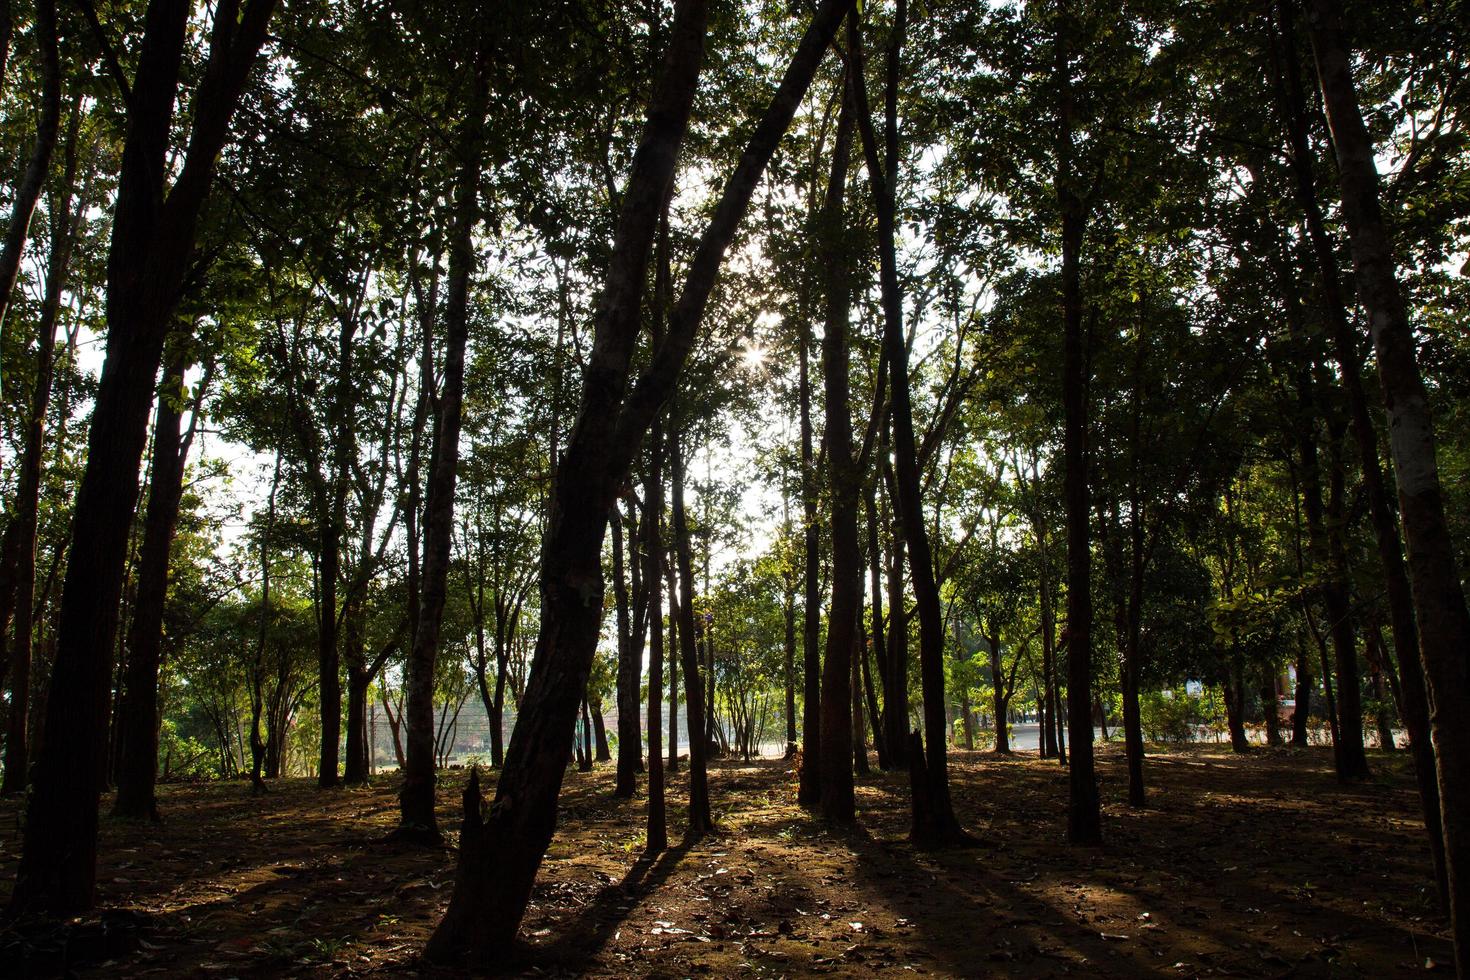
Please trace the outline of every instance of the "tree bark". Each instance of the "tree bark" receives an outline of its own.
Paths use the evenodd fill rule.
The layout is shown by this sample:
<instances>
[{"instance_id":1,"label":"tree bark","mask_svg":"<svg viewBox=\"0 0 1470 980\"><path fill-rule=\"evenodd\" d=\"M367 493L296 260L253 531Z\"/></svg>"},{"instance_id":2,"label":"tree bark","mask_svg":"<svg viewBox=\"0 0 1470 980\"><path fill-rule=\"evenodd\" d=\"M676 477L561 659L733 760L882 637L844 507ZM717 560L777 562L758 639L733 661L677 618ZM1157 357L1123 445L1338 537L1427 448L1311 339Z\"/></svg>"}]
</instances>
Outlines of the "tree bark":
<instances>
[{"instance_id":1,"label":"tree bark","mask_svg":"<svg viewBox=\"0 0 1470 980\"><path fill-rule=\"evenodd\" d=\"M274 471L268 499L266 521L260 536L261 586L261 608L254 661L250 672L251 700L250 744L252 793L259 794L265 790L263 771L266 753L266 744L262 736L261 720L265 705L263 682L266 650L268 646L271 620L271 569L270 558L276 511L276 503L282 468L282 455L278 448L275 456Z\"/></svg>"},{"instance_id":2,"label":"tree bark","mask_svg":"<svg viewBox=\"0 0 1470 980\"><path fill-rule=\"evenodd\" d=\"M1298 651L1294 697L1295 703L1293 711L1291 745L1295 747L1306 747L1308 743L1308 724L1310 712L1310 702L1313 688L1310 672L1310 658L1308 648L1298 631L1297 639Z\"/></svg>"},{"instance_id":3,"label":"tree bark","mask_svg":"<svg viewBox=\"0 0 1470 980\"><path fill-rule=\"evenodd\" d=\"M888 462L889 426L883 425L879 437L879 458L885 461L883 465L887 495L894 511L890 537L892 554L887 569L888 608L886 642L888 665L884 675L884 710L885 738L888 742L891 768L895 770L908 767L907 752L912 743L910 730L909 703L908 612L905 599L903 572L905 550L901 522L897 513L900 509L891 466Z\"/></svg>"},{"instance_id":4,"label":"tree bark","mask_svg":"<svg viewBox=\"0 0 1470 980\"><path fill-rule=\"evenodd\" d=\"M820 547L818 516L818 487L812 418L812 389L810 365L811 324L803 319L800 330L798 377L799 419L801 451L803 534L803 684L802 751L799 773L798 801L801 806L813 806L819 801L821 778L821 662L820 639L821 622Z\"/></svg>"},{"instance_id":5,"label":"tree bark","mask_svg":"<svg viewBox=\"0 0 1470 980\"><path fill-rule=\"evenodd\" d=\"M1350 576L1345 538L1346 528L1346 477L1341 456L1341 421L1329 419L1330 458L1328 504L1326 514L1326 533L1328 553L1327 580L1324 584L1324 600L1329 620L1337 676L1338 760L1338 778L1342 780L1367 779L1370 775L1364 743L1361 688L1356 639L1349 589Z\"/></svg>"},{"instance_id":6,"label":"tree bark","mask_svg":"<svg viewBox=\"0 0 1470 980\"><path fill-rule=\"evenodd\" d=\"M869 587L871 594L871 628L873 660L877 663L884 694L884 709L880 714L866 657L864 661L864 677L879 767L885 771L892 769L890 733L888 723L887 646L885 640L885 621L883 609L882 550L880 545L876 493L877 478L869 481L866 494L866 509L869 567Z\"/></svg>"}]
</instances>

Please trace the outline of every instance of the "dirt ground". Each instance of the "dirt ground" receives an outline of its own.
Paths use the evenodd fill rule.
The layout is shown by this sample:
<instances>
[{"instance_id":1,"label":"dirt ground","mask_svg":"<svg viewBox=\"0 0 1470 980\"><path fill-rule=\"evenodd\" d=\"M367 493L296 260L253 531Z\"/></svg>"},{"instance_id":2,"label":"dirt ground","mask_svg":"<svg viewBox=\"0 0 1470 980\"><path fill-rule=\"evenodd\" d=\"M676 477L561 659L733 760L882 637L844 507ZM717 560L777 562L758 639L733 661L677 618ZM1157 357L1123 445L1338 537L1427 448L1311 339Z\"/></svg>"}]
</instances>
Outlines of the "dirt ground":
<instances>
[{"instance_id":1,"label":"dirt ground","mask_svg":"<svg viewBox=\"0 0 1470 980\"><path fill-rule=\"evenodd\" d=\"M962 753L953 758L954 793L960 818L986 846L935 854L917 853L906 841L906 776L865 776L858 788L860 830L833 833L795 805L795 775L786 762L716 763L710 779L720 835L642 862L644 800L613 801L611 767L567 776L560 829L540 875L513 969L536 976L901 975L1033 977L1385 977L1450 967L1450 949L1429 883L1428 856L1407 757L1374 754L1375 780L1346 788L1333 781L1329 749L1259 751L1241 759L1212 746L1150 755L1150 808L1126 808L1120 749L1108 745L1099 758L1107 842L1100 848L1070 848L1063 843L1066 776L1053 762ZM99 881L101 913L47 934L0 932L0 975L265 977L389 974L449 975L425 968L415 957L448 900L454 865L453 849L423 851L383 841L396 816L396 779L384 776L368 788L319 792L309 781L283 781L259 799L242 783L164 786L160 826L103 820ZM17 861L18 804L0 803L0 901L9 893ZM440 790L442 826L454 829L464 772L451 772ZM670 836L684 824L683 770L671 777Z\"/></svg>"}]
</instances>

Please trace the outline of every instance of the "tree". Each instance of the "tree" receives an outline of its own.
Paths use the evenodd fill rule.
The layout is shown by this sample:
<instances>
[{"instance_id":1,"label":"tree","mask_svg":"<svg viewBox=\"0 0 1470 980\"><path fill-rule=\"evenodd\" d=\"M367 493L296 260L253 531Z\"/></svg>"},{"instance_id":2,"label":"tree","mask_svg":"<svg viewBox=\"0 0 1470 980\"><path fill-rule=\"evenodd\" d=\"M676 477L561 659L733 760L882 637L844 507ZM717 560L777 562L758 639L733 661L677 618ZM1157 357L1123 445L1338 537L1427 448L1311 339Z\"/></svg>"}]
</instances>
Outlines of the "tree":
<instances>
[{"instance_id":1,"label":"tree","mask_svg":"<svg viewBox=\"0 0 1470 980\"><path fill-rule=\"evenodd\" d=\"M1396 273L1391 240L1381 212L1373 144L1363 123L1338 4L1330 0L1311 0L1307 17L1319 82L1337 156L1344 217L1348 230L1359 297L1366 309L1389 426L1389 438L1419 629L1420 649L1428 693L1445 840L1445 863L1457 964L1461 972L1470 972L1470 882L1460 874L1470 863L1470 832L1459 817L1470 805L1470 736L1448 720L1470 708L1470 621L1445 520L1436 453L1433 420L1415 355L1413 334Z\"/></svg>"},{"instance_id":2,"label":"tree","mask_svg":"<svg viewBox=\"0 0 1470 980\"><path fill-rule=\"evenodd\" d=\"M48 698L43 752L37 760L12 910L71 914L91 907L94 895L98 799L105 748L107 690L111 669L104 653L113 647L129 517L136 502L136 476L146 436L147 414L164 339L187 269L196 226L232 115L263 41L275 0L229 1L215 8L205 70L193 99L194 116L186 152L172 187L165 194L166 166L190 5L172 0L150 0L127 110L128 133L123 152L108 269L108 349L89 434L87 466L78 489L54 673L72 681L56 687Z\"/></svg>"},{"instance_id":3,"label":"tree","mask_svg":"<svg viewBox=\"0 0 1470 980\"><path fill-rule=\"evenodd\" d=\"M624 196L576 424L558 469L542 565L542 620L537 652L488 823L482 823L477 799L467 808L456 887L449 908L429 944L429 956L441 960L467 950L480 963L501 950L517 928L551 832L572 723L596 645L602 610L601 550L609 508L652 421L670 394L696 333L718 269L758 181L850 3L827 0L819 8L726 188L686 275L686 286L671 314L669 331L633 390L624 396L649 252L660 201L670 188L676 155L687 123L703 56L706 12L702 3L692 0L677 6L664 67Z\"/></svg>"}]
</instances>

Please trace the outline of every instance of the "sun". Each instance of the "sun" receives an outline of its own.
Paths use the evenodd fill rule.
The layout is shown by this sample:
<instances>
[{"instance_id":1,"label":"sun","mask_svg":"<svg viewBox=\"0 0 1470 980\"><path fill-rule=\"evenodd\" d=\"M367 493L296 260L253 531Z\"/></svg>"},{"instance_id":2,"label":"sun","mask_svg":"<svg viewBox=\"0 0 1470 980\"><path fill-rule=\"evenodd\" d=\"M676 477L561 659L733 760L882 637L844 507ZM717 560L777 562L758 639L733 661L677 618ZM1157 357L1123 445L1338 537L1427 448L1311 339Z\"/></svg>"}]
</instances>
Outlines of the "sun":
<instances>
[{"instance_id":1,"label":"sun","mask_svg":"<svg viewBox=\"0 0 1470 980\"><path fill-rule=\"evenodd\" d=\"M765 366L768 354L767 350L759 344L752 342L744 348L741 355L743 367L747 372L754 373L760 372Z\"/></svg>"}]
</instances>

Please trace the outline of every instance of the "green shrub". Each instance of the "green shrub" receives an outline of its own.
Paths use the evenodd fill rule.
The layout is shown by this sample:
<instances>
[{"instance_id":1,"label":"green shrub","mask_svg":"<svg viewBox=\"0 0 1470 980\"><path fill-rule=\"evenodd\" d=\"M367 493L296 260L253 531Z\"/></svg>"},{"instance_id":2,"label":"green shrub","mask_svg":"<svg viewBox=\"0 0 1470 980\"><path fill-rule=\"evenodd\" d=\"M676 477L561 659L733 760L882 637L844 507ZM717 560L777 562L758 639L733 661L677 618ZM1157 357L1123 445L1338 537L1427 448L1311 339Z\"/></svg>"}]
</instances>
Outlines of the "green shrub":
<instances>
[{"instance_id":1,"label":"green shrub","mask_svg":"<svg viewBox=\"0 0 1470 980\"><path fill-rule=\"evenodd\" d=\"M1151 692L1140 695L1141 728L1147 741L1169 744L1186 744L1194 739L1196 720L1196 706L1192 698L1177 691L1171 696L1161 692Z\"/></svg>"}]
</instances>

